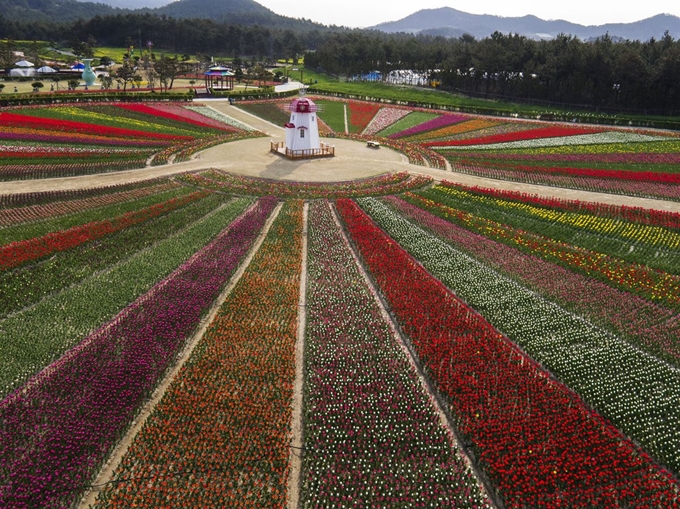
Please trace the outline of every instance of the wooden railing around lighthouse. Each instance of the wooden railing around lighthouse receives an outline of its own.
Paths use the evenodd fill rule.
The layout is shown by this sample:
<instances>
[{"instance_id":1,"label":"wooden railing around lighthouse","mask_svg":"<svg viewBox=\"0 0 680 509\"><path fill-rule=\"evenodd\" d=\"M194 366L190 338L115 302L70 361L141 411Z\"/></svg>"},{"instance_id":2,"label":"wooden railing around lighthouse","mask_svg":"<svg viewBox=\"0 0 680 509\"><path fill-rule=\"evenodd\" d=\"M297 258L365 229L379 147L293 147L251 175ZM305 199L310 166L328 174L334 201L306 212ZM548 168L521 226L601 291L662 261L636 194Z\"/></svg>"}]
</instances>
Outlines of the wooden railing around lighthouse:
<instances>
[{"instance_id":1,"label":"wooden railing around lighthouse","mask_svg":"<svg viewBox=\"0 0 680 509\"><path fill-rule=\"evenodd\" d=\"M304 159L324 157L333 157L335 154L335 146L324 143L320 143L320 148L316 149L306 149L292 150L285 147L285 141L277 142L271 141L270 151L284 156L290 159Z\"/></svg>"}]
</instances>

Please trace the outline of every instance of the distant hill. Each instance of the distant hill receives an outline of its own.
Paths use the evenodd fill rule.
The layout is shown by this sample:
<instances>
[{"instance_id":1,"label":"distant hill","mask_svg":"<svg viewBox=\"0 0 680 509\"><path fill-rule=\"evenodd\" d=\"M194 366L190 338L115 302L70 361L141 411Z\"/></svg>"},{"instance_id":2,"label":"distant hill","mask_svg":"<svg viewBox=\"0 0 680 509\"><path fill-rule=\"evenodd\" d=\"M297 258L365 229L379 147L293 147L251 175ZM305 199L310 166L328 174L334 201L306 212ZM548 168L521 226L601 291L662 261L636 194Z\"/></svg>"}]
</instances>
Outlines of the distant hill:
<instances>
[{"instance_id":1,"label":"distant hill","mask_svg":"<svg viewBox=\"0 0 680 509\"><path fill-rule=\"evenodd\" d=\"M30 22L41 21L73 21L79 19L89 19L98 15L114 15L123 11L104 4L89 2L79 2L75 0L0 0L0 15L9 20Z\"/></svg>"},{"instance_id":2,"label":"distant hill","mask_svg":"<svg viewBox=\"0 0 680 509\"><path fill-rule=\"evenodd\" d=\"M562 20L544 20L532 15L517 17L507 17L471 14L448 7L443 8L422 10L396 21L382 23L369 28L390 33L403 32L417 34L421 33L457 37L462 33L467 33L481 39L489 36L496 31L504 33L515 33L534 39L551 39L560 34L567 34L586 40L607 34L625 39L646 41L652 38L661 38L667 30L674 39L680 37L680 18L669 14L662 14L636 22L586 26Z\"/></svg>"},{"instance_id":3,"label":"distant hill","mask_svg":"<svg viewBox=\"0 0 680 509\"><path fill-rule=\"evenodd\" d=\"M78 19L88 20L98 15L102 16L131 13L162 15L175 18L193 18L208 19L219 22L226 21L235 24L252 25L256 24L272 27L284 27L294 29L299 25L323 27L323 25L279 15L253 0L180 0L172 2L165 0L103 0L109 4L72 0L0 0L0 16L12 21L74 21ZM135 8L129 8L133 4Z\"/></svg>"}]
</instances>

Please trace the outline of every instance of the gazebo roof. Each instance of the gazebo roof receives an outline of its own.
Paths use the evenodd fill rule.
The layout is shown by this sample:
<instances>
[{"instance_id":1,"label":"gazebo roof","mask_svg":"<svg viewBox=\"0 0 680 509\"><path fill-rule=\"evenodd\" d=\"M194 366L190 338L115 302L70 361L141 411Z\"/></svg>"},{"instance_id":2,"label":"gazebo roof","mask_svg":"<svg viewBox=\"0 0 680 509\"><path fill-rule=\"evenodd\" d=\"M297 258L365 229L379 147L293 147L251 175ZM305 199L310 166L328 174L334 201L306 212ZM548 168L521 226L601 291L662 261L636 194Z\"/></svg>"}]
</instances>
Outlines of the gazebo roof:
<instances>
[{"instance_id":1,"label":"gazebo roof","mask_svg":"<svg viewBox=\"0 0 680 509\"><path fill-rule=\"evenodd\" d=\"M222 66L213 66L208 69L205 73L206 76L236 76L229 68Z\"/></svg>"}]
</instances>

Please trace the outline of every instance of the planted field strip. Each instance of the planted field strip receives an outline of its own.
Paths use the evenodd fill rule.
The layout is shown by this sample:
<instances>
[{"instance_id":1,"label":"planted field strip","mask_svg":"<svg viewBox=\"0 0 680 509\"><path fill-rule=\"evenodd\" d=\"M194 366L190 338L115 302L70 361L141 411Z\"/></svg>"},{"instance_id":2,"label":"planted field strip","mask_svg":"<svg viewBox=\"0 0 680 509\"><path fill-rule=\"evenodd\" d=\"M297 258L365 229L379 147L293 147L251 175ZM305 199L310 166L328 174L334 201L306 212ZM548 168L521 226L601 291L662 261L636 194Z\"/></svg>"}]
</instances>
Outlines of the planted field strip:
<instances>
[{"instance_id":1,"label":"planted field strip","mask_svg":"<svg viewBox=\"0 0 680 509\"><path fill-rule=\"evenodd\" d=\"M436 146L439 148L448 148L466 146L470 146L487 145L491 148L501 148L512 148L516 145L507 145L510 143L518 143L517 148L524 146L529 142L538 146L546 144L564 145L565 141L564 137L585 136L602 133L603 129L599 128L562 126L551 126L547 127L537 127L533 129L521 129L509 132L488 135L475 138L460 140L451 140L443 142L425 142L425 146ZM583 142L583 138L578 138L579 145ZM518 142L522 142L521 146Z\"/></svg>"},{"instance_id":2,"label":"planted field strip","mask_svg":"<svg viewBox=\"0 0 680 509\"><path fill-rule=\"evenodd\" d=\"M443 200L447 194L458 203L463 201L469 204L481 204L492 213L496 212L497 217L504 217L533 226L540 222L541 226L535 228L545 231L546 226L551 228L551 236L558 239L564 239L573 242L576 230L580 236L586 235L586 240L579 241L587 247L596 246L598 250L610 253L621 251L631 251L630 246L634 245L636 249L648 247L662 251L677 252L680 248L680 229L675 230L656 224L643 224L619 217L604 217L591 211L555 210L540 203L529 203L524 200L509 199L499 194L495 196L480 195L460 186L444 183L434 189L438 193L442 193ZM676 224L680 224L680 214L667 214L667 219L676 219ZM616 242L626 242L625 249L620 249ZM672 266L678 268L678 260L674 260Z\"/></svg>"},{"instance_id":3,"label":"planted field strip","mask_svg":"<svg viewBox=\"0 0 680 509\"><path fill-rule=\"evenodd\" d=\"M390 138L405 138L417 135L424 132L434 131L446 126L457 124L469 119L468 116L446 114L434 118L405 130L389 135Z\"/></svg>"},{"instance_id":4,"label":"planted field strip","mask_svg":"<svg viewBox=\"0 0 680 509\"><path fill-rule=\"evenodd\" d=\"M320 110L317 117L322 120L332 131L340 133L346 132L345 114L347 102L343 101L338 101L319 99L314 102L319 106Z\"/></svg>"},{"instance_id":5,"label":"planted field strip","mask_svg":"<svg viewBox=\"0 0 680 509\"><path fill-rule=\"evenodd\" d=\"M176 233L108 268L63 291L50 295L33 306L0 321L0 395L5 395L17 388L95 330L168 275L213 238L247 206L250 200L241 198L221 207Z\"/></svg>"},{"instance_id":6,"label":"planted field strip","mask_svg":"<svg viewBox=\"0 0 680 509\"><path fill-rule=\"evenodd\" d=\"M459 188L478 196L483 196L511 201L523 204L542 207L555 211L560 211L584 214L591 214L598 217L631 222L636 224L667 228L676 231L680 231L680 213L639 207L632 207L625 205L614 205L610 204L548 197L521 192L475 186L466 186L453 184L442 181L441 185Z\"/></svg>"},{"instance_id":7,"label":"planted field strip","mask_svg":"<svg viewBox=\"0 0 680 509\"><path fill-rule=\"evenodd\" d=\"M91 477L95 474L116 441L124 432L145 399L171 363L251 246L275 205L275 199L262 199L159 284L33 380L24 389L13 394L0 404L0 414L7 427L0 446L1 472L12 472L0 485L0 501L4 507L57 507L68 506L79 500Z\"/></svg>"},{"instance_id":8,"label":"planted field strip","mask_svg":"<svg viewBox=\"0 0 680 509\"><path fill-rule=\"evenodd\" d=\"M99 272L107 269L140 251L174 234L213 211L230 199L223 195L213 194L138 225L134 225L100 239L93 243L87 243L78 247L57 253L42 261L11 270L0 272L0 319L34 305L49 295L75 285Z\"/></svg>"},{"instance_id":9,"label":"planted field strip","mask_svg":"<svg viewBox=\"0 0 680 509\"><path fill-rule=\"evenodd\" d=\"M86 209L63 216L49 217L39 221L0 228L0 246L15 242L26 240L47 235L54 232L63 231L89 223L106 220L116 216L120 216L162 203L168 200L188 195L194 190L173 186L172 188L146 196L137 197L132 199L92 209Z\"/></svg>"},{"instance_id":10,"label":"planted field strip","mask_svg":"<svg viewBox=\"0 0 680 509\"><path fill-rule=\"evenodd\" d=\"M623 338L645 351L680 368L680 345L677 340L680 335L680 314L649 302L638 296L615 289L603 283L507 245L490 239L479 233L468 230L417 206L420 201L407 201L395 196L385 197L385 202L406 217L450 244L548 299Z\"/></svg>"},{"instance_id":11,"label":"planted field strip","mask_svg":"<svg viewBox=\"0 0 680 509\"><path fill-rule=\"evenodd\" d=\"M463 134L472 137L477 132L483 129L497 126L499 121L482 118L468 118L467 120L435 129L431 131L410 135L407 141L415 143L416 142L436 141L460 138Z\"/></svg>"},{"instance_id":12,"label":"planted field strip","mask_svg":"<svg viewBox=\"0 0 680 509\"><path fill-rule=\"evenodd\" d=\"M622 431L638 443L660 462L677 474L680 470L680 450L676 447L680 436L680 407L674 404L680 397L680 371L594 326L580 317L572 314L474 260L399 216L375 199L367 198L359 202L389 235L470 306L479 312L495 327L501 331Z\"/></svg>"},{"instance_id":13,"label":"planted field strip","mask_svg":"<svg viewBox=\"0 0 680 509\"><path fill-rule=\"evenodd\" d=\"M370 291L326 202L316 201L310 206L307 323L305 361L304 442L302 488L302 507L426 507L430 506L489 507L489 502L480 490L478 482L461 456L451 436L442 426L433 404L408 359L382 315L376 298Z\"/></svg>"},{"instance_id":14,"label":"planted field strip","mask_svg":"<svg viewBox=\"0 0 680 509\"><path fill-rule=\"evenodd\" d=\"M202 172L185 174L180 176L178 180L195 186L232 193L258 196L263 195L272 195L289 198L307 198L311 199L322 198L366 196L382 195L403 192L409 189L415 189L429 185L432 181L431 177L419 176L411 176L408 172L388 173L365 179L341 182L290 182L244 176L216 170L210 170Z\"/></svg>"},{"instance_id":15,"label":"planted field strip","mask_svg":"<svg viewBox=\"0 0 680 509\"><path fill-rule=\"evenodd\" d=\"M275 125L282 126L290 120L290 113L283 111L281 107L274 103L239 103L238 108L242 109Z\"/></svg>"},{"instance_id":16,"label":"planted field strip","mask_svg":"<svg viewBox=\"0 0 680 509\"><path fill-rule=\"evenodd\" d=\"M64 201L56 201L44 204L7 208L0 208L0 227L5 227L23 223L44 220L69 214L73 214L118 203L125 202L177 188L178 184L167 181L157 185L136 189L113 192L97 196L86 197Z\"/></svg>"},{"instance_id":17,"label":"planted field strip","mask_svg":"<svg viewBox=\"0 0 680 509\"><path fill-rule=\"evenodd\" d=\"M375 115L368 125L367 125L362 134L367 135L372 135L384 130L397 121L409 114L410 110L403 108L396 108L382 107Z\"/></svg>"},{"instance_id":18,"label":"planted field strip","mask_svg":"<svg viewBox=\"0 0 680 509\"><path fill-rule=\"evenodd\" d=\"M680 276L661 270L667 268L677 272L678 251L667 248L651 247L638 243L631 243L629 239L619 239L591 234L584 228L571 228L552 222L525 217L514 217L510 214L503 214L504 218L521 226L517 227L477 215L481 206L474 213L448 206L449 203L461 204L448 196L437 193L435 199L441 198L442 203L420 196L410 195L408 199L419 202L422 206L451 221L527 252L602 281L611 286L635 293L650 301L674 309L680 308ZM628 261L631 245L637 248L638 253L651 252L649 265L636 261ZM677 233L664 229L662 238L673 244ZM575 245L566 240L555 240L566 232L568 237L577 238L576 242L589 247ZM654 228L639 225L633 228L646 235L645 228ZM493 215L493 204L489 203L486 213ZM609 254L613 250L618 251L616 256ZM622 256L622 248L629 252ZM539 234L538 231L545 231L548 235ZM641 255L633 253L637 260ZM596 249L590 248L595 243Z\"/></svg>"},{"instance_id":19,"label":"planted field strip","mask_svg":"<svg viewBox=\"0 0 680 509\"><path fill-rule=\"evenodd\" d=\"M370 272L431 376L448 400L462 437L468 441L478 465L485 471L506 507L556 507L566 503L571 507L616 507L629 505L653 507L675 507L680 503L676 481L605 420L588 410L576 394L554 379L431 275L388 236L351 200L338 200L338 208ZM420 234L384 216L392 214L371 199L361 199L363 203L388 231L392 230L409 248ZM438 249L434 257L444 261L450 254Z\"/></svg>"},{"instance_id":20,"label":"planted field strip","mask_svg":"<svg viewBox=\"0 0 680 509\"><path fill-rule=\"evenodd\" d=\"M432 120L440 115L433 113L427 113L419 111L411 111L409 114L398 120L384 129L376 133L378 135L382 137L389 137L389 136L411 128L423 123Z\"/></svg>"},{"instance_id":21,"label":"planted field strip","mask_svg":"<svg viewBox=\"0 0 680 509\"><path fill-rule=\"evenodd\" d=\"M349 132L356 133L362 133L367 126L372 120L380 108L380 105L372 103L353 101L348 101L349 125Z\"/></svg>"},{"instance_id":22,"label":"planted field strip","mask_svg":"<svg viewBox=\"0 0 680 509\"><path fill-rule=\"evenodd\" d=\"M460 163L454 158L449 159L454 171L487 178L520 182L539 185L577 189L589 191L652 198L665 200L680 201L680 195L677 184L668 184L614 177L600 177L582 176L578 172L570 174L562 170L556 171L542 168L529 171L501 169L490 166L486 166L481 163L475 165Z\"/></svg>"},{"instance_id":23,"label":"planted field strip","mask_svg":"<svg viewBox=\"0 0 680 509\"><path fill-rule=\"evenodd\" d=\"M294 343L296 339L301 256L302 202L287 202L243 275L226 299L209 328L179 372L131 445L116 472L116 481L100 494L96 507L154 507L169 504L185 507L281 507L285 505L288 470L291 409L295 363Z\"/></svg>"},{"instance_id":24,"label":"planted field strip","mask_svg":"<svg viewBox=\"0 0 680 509\"><path fill-rule=\"evenodd\" d=\"M88 223L65 230L51 233L44 236L10 243L0 247L0 270L7 270L51 255L58 252L69 250L82 244L96 240L131 226L142 223L169 212L187 204L205 197L207 192L198 191L139 210L106 220Z\"/></svg>"}]
</instances>

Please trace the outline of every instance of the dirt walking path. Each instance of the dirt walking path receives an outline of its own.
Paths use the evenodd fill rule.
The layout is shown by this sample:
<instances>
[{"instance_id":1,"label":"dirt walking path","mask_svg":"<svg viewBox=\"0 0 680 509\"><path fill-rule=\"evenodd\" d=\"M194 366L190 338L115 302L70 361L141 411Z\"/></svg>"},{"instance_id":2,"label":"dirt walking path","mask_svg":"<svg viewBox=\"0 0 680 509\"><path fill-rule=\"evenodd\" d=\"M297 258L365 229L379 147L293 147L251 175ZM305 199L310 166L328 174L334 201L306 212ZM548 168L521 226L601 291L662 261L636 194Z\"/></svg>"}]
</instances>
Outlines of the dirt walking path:
<instances>
[{"instance_id":1,"label":"dirt walking path","mask_svg":"<svg viewBox=\"0 0 680 509\"><path fill-rule=\"evenodd\" d=\"M306 330L306 314L307 258L307 235L308 213L309 204L305 202L303 210L302 257L300 280L300 290L298 303L297 336L295 347L295 376L292 409L288 488L287 492L288 496L287 509L298 509L300 494L302 451L303 444L302 423L303 390L304 376L304 342Z\"/></svg>"},{"instance_id":2,"label":"dirt walking path","mask_svg":"<svg viewBox=\"0 0 680 509\"><path fill-rule=\"evenodd\" d=\"M83 496L79 505L79 509L87 509L94 504L99 493L106 485L113 481L114 474L122 459L136 436L142 428L149 417L184 364L190 357L193 351L214 319L221 305L240 279L263 242L272 224L278 215L283 204L279 203L266 222L263 229L247 255L224 289L210 308L208 313L201 321L198 328L188 341L184 348L179 355L177 361L171 370L164 377L140 412L128 431L114 449L109 458L92 484L92 488Z\"/></svg>"}]
</instances>

